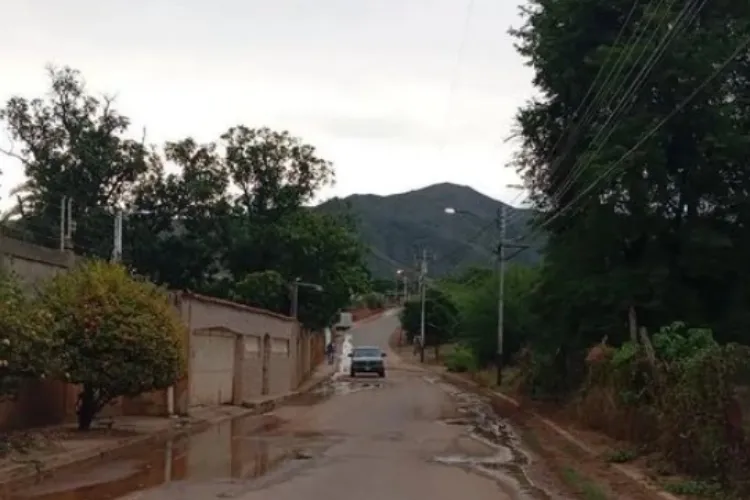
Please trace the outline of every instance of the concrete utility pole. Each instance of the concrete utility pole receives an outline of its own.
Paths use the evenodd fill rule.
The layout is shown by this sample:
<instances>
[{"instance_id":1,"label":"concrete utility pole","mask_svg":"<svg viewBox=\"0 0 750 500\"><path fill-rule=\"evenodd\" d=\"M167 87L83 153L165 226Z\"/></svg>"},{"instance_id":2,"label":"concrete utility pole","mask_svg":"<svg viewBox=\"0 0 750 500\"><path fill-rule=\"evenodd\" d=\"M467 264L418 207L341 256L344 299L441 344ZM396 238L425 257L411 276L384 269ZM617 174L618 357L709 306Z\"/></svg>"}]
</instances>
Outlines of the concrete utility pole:
<instances>
[{"instance_id":1,"label":"concrete utility pole","mask_svg":"<svg viewBox=\"0 0 750 500\"><path fill-rule=\"evenodd\" d=\"M498 277L498 319L497 330L498 342L496 366L496 383L499 387L502 383L502 377L504 346L504 295L505 273L505 264L506 260L505 253L505 248L515 248L519 250L510 256L510 259L521 251L529 247L529 245L506 241L507 220L506 213L506 207L502 203L497 213L497 226L499 235L499 239L496 252L496 266Z\"/></svg>"},{"instance_id":2,"label":"concrete utility pole","mask_svg":"<svg viewBox=\"0 0 750 500\"><path fill-rule=\"evenodd\" d=\"M505 206L501 204L497 214L497 222L499 237L496 260L498 279L498 302L497 306L498 314L497 333L498 341L496 365L497 375L497 386L501 385L502 380L504 334L504 297L505 247L506 228L505 211Z\"/></svg>"},{"instance_id":3,"label":"concrete utility pole","mask_svg":"<svg viewBox=\"0 0 750 500\"><path fill-rule=\"evenodd\" d=\"M122 258L123 248L122 249L123 241L123 213L121 209L116 209L114 223L114 243L113 248L112 261L117 263L121 262Z\"/></svg>"},{"instance_id":4,"label":"concrete utility pole","mask_svg":"<svg viewBox=\"0 0 750 500\"><path fill-rule=\"evenodd\" d=\"M63 251L74 248L72 238L75 225L72 215L73 199L67 196L64 196L61 201L60 214L60 226L59 228L60 250Z\"/></svg>"},{"instance_id":5,"label":"concrete utility pole","mask_svg":"<svg viewBox=\"0 0 750 500\"><path fill-rule=\"evenodd\" d=\"M59 230L60 232L59 237L60 251L64 252L66 248L66 213L67 197L63 197L61 201L60 214L60 226Z\"/></svg>"},{"instance_id":6,"label":"concrete utility pole","mask_svg":"<svg viewBox=\"0 0 750 500\"><path fill-rule=\"evenodd\" d=\"M298 317L299 291L299 287L306 287L314 289L315 291L322 292L324 288L320 285L312 283L302 282L299 277L292 282L291 287L291 306L290 317L297 319Z\"/></svg>"},{"instance_id":7,"label":"concrete utility pole","mask_svg":"<svg viewBox=\"0 0 750 500\"><path fill-rule=\"evenodd\" d=\"M496 222L498 234L498 242L495 251L496 256L495 263L495 268L498 280L497 325L497 351L496 355L497 385L501 385L502 381L502 376L504 345L504 304L505 264L506 260L505 253L505 248L517 248L519 251L529 247L527 245L506 241L506 231L507 227L506 206L502 203L497 211L495 223ZM444 212L450 215L460 214L468 215L481 220L479 216L469 211L457 209L452 207L447 207ZM518 252L509 257L515 256Z\"/></svg>"},{"instance_id":8,"label":"concrete utility pole","mask_svg":"<svg viewBox=\"0 0 750 500\"><path fill-rule=\"evenodd\" d=\"M420 266L419 282L420 288L420 305L421 309L420 322L420 362L425 363L425 352L426 330L425 326L426 320L426 286L427 264L427 252L426 248L423 248L421 257Z\"/></svg>"}]
</instances>

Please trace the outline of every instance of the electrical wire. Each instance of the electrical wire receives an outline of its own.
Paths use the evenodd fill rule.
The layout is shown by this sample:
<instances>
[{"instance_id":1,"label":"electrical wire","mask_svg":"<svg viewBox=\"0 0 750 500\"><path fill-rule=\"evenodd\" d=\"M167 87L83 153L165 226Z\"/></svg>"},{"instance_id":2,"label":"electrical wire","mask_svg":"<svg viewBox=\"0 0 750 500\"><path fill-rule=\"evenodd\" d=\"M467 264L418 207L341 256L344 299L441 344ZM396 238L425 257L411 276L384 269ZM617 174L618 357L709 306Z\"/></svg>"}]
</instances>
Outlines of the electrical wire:
<instances>
[{"instance_id":1,"label":"electrical wire","mask_svg":"<svg viewBox=\"0 0 750 500\"><path fill-rule=\"evenodd\" d=\"M600 181L606 178L614 172L617 168L671 119L679 113L710 83L726 69L728 65L734 61L742 52L750 47L750 37L746 37L735 49L730 55L717 66L710 76L705 79L695 88L691 94L677 105L667 116L660 120L646 133L638 140L636 144L627 151L614 163L593 181L572 200L570 202L540 224L537 231L549 226L550 223L572 207L587 194L593 190Z\"/></svg>"},{"instance_id":2,"label":"electrical wire","mask_svg":"<svg viewBox=\"0 0 750 500\"><path fill-rule=\"evenodd\" d=\"M707 0L702 0L700 4L697 0L688 0L674 21L674 25L671 29L667 28L665 35L661 39L640 71L633 80L627 90L621 96L615 108L592 140L589 149L596 145L596 150L590 155L585 151L576 162L568 175L563 181L557 192L553 197L558 205L561 201L564 194L573 187L573 183L579 178L606 144L609 139L616 129L616 123L611 127L605 137L600 140L605 129L613 119L623 111L627 103L645 83L648 76L669 45L686 26L694 19L705 4ZM625 80L629 78L637 66L633 65ZM646 51L645 46L635 64L642 58ZM656 29L649 40L649 44L658 30ZM669 26L666 18L661 23ZM614 101L614 97L608 102L608 106ZM585 163L587 157L592 159Z\"/></svg>"}]
</instances>

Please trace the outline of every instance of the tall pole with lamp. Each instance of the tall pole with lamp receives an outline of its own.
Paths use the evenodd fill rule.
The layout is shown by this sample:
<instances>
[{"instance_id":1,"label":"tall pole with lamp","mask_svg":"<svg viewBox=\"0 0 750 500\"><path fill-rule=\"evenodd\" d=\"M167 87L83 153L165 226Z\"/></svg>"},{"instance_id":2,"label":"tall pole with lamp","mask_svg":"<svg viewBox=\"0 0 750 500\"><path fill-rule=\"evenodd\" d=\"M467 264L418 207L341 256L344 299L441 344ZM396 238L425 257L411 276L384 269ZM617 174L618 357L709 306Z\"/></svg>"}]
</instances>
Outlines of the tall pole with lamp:
<instances>
[{"instance_id":1,"label":"tall pole with lamp","mask_svg":"<svg viewBox=\"0 0 750 500\"><path fill-rule=\"evenodd\" d=\"M504 299L505 277L505 248L512 248L525 249L529 246L506 241L507 212L505 204L501 204L497 211L495 218L495 222L498 233L498 239L495 251L495 266L498 283L497 318L497 341L496 364L496 383L498 386L502 384L502 375L504 351ZM482 218L472 212L449 207L444 209L446 214L453 215L458 214L471 216L480 219ZM508 187L515 188L522 187L515 185L508 185Z\"/></svg>"}]
</instances>

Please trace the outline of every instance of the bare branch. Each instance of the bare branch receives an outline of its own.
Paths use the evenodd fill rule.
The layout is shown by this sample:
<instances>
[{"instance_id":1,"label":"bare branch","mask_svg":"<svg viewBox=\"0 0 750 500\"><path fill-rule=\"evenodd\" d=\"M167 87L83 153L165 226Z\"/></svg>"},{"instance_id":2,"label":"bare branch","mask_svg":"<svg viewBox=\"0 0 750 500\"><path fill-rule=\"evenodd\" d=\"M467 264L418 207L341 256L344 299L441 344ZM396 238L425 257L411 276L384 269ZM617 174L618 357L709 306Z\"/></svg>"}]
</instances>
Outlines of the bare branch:
<instances>
[{"instance_id":1,"label":"bare branch","mask_svg":"<svg viewBox=\"0 0 750 500\"><path fill-rule=\"evenodd\" d=\"M21 156L15 153L11 143L11 148L7 149L0 147L0 152L6 156L17 160L21 162L25 166L30 166L30 162Z\"/></svg>"}]
</instances>

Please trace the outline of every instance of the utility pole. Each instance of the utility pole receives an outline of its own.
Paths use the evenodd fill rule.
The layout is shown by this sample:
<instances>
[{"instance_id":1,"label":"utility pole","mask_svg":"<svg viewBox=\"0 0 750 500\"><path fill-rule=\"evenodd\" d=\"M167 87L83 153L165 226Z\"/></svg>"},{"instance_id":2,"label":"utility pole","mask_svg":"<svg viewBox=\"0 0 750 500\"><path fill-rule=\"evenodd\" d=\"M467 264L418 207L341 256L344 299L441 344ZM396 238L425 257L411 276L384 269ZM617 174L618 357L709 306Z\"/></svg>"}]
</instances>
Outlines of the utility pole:
<instances>
[{"instance_id":1,"label":"utility pole","mask_svg":"<svg viewBox=\"0 0 750 500\"><path fill-rule=\"evenodd\" d=\"M60 251L64 252L66 248L66 215L67 197L62 197L60 211L60 218L59 237Z\"/></svg>"},{"instance_id":2,"label":"utility pole","mask_svg":"<svg viewBox=\"0 0 750 500\"><path fill-rule=\"evenodd\" d=\"M403 279L403 290L404 296L403 303L405 304L408 299L408 277L404 272Z\"/></svg>"},{"instance_id":3,"label":"utility pole","mask_svg":"<svg viewBox=\"0 0 750 500\"><path fill-rule=\"evenodd\" d=\"M73 202L72 198L65 196L61 199L60 214L60 228L59 226L60 251L63 251L73 249L73 242L72 238L75 227L72 214Z\"/></svg>"},{"instance_id":4,"label":"utility pole","mask_svg":"<svg viewBox=\"0 0 750 500\"><path fill-rule=\"evenodd\" d=\"M502 376L504 345L504 298L505 266L506 259L505 254L505 248L515 248L520 250L509 257L511 258L516 255L521 251L529 247L529 245L510 242L506 241L506 231L507 227L506 208L502 203L498 210L496 220L499 236L496 259L496 268L498 276L498 302L497 306L498 314L497 332L498 340L496 366L497 372L496 383L499 387L502 383Z\"/></svg>"},{"instance_id":5,"label":"utility pole","mask_svg":"<svg viewBox=\"0 0 750 500\"><path fill-rule=\"evenodd\" d=\"M497 307L498 313L497 334L498 340L496 366L497 374L497 384L499 387L502 383L503 354L504 334L504 297L505 247L506 228L505 211L505 206L501 204L497 214L497 223L499 234L499 239L496 260L496 265L498 277L498 300Z\"/></svg>"},{"instance_id":6,"label":"utility pole","mask_svg":"<svg viewBox=\"0 0 750 500\"><path fill-rule=\"evenodd\" d=\"M113 248L112 261L117 263L121 262L122 258L122 254L123 234L123 214L122 210L118 208L115 213L114 226L114 243Z\"/></svg>"},{"instance_id":7,"label":"utility pole","mask_svg":"<svg viewBox=\"0 0 750 500\"><path fill-rule=\"evenodd\" d=\"M421 309L420 322L420 362L425 363L425 349L426 333L425 329L426 319L425 317L426 313L426 285L427 263L427 252L426 248L423 248L421 257L419 278L420 282L420 305Z\"/></svg>"},{"instance_id":8,"label":"utility pole","mask_svg":"<svg viewBox=\"0 0 750 500\"><path fill-rule=\"evenodd\" d=\"M290 315L292 318L297 319L298 317L298 310L299 288L299 280L295 280L292 284Z\"/></svg>"},{"instance_id":9,"label":"utility pole","mask_svg":"<svg viewBox=\"0 0 750 500\"><path fill-rule=\"evenodd\" d=\"M323 292L324 290L322 286L314 283L310 283L301 281L300 278L296 278L290 285L291 289L291 299L290 316L295 319L299 318L298 317L299 301L299 289L301 286L310 288L318 292Z\"/></svg>"}]
</instances>

